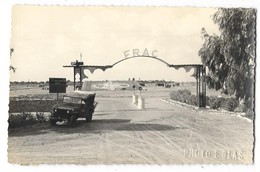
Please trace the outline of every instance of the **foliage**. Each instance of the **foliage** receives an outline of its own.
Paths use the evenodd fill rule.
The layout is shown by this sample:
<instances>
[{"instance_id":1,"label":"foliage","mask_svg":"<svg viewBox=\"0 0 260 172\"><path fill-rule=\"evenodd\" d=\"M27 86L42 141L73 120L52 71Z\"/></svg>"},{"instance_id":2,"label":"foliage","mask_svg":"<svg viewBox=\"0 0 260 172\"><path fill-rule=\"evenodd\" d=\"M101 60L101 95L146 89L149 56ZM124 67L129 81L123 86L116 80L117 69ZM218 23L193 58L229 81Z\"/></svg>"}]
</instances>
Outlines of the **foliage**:
<instances>
[{"instance_id":1,"label":"foliage","mask_svg":"<svg viewBox=\"0 0 260 172\"><path fill-rule=\"evenodd\" d=\"M23 112L19 114L9 114L9 118L8 120L9 126L10 128L14 128L26 126L35 124L39 123L43 123L47 121L47 119L45 115L44 117L44 113L36 113L36 115L31 114L33 113L27 112Z\"/></svg>"},{"instance_id":2,"label":"foliage","mask_svg":"<svg viewBox=\"0 0 260 172\"><path fill-rule=\"evenodd\" d=\"M16 68L14 66L10 65L9 68L9 70L13 71L15 74ZM12 55L12 54L14 51L14 49L12 47L10 50L10 59Z\"/></svg>"},{"instance_id":3,"label":"foliage","mask_svg":"<svg viewBox=\"0 0 260 172\"><path fill-rule=\"evenodd\" d=\"M23 126L37 123L37 121L35 117L30 113L22 113L18 115L17 114L13 114L9 115L9 120L8 118L9 126L10 128L19 127Z\"/></svg>"},{"instance_id":4,"label":"foliage","mask_svg":"<svg viewBox=\"0 0 260 172\"><path fill-rule=\"evenodd\" d=\"M36 118L39 123L43 123L49 120L46 119L46 115L45 117L44 113L38 112L36 114Z\"/></svg>"},{"instance_id":5,"label":"foliage","mask_svg":"<svg viewBox=\"0 0 260 172\"><path fill-rule=\"evenodd\" d=\"M196 106L198 106L198 100L197 96L193 95L190 95L189 99L188 104Z\"/></svg>"},{"instance_id":6,"label":"foliage","mask_svg":"<svg viewBox=\"0 0 260 172\"><path fill-rule=\"evenodd\" d=\"M226 110L229 111L233 111L238 107L239 103L237 99L233 98L227 98L211 96L212 97L206 97L207 103L206 101L206 105L210 107L212 109L217 109L221 108ZM179 90L177 91L172 91L170 94L171 99L177 101L191 105L196 106L198 106L198 100L197 96L190 94L192 93L188 90ZM246 109L243 109L244 112L246 112Z\"/></svg>"},{"instance_id":7,"label":"foliage","mask_svg":"<svg viewBox=\"0 0 260 172\"><path fill-rule=\"evenodd\" d=\"M239 103L237 99L231 98L230 99L229 98L225 104L226 106L225 105L226 109L226 110L230 111L234 111L238 106Z\"/></svg>"},{"instance_id":8,"label":"foliage","mask_svg":"<svg viewBox=\"0 0 260 172\"><path fill-rule=\"evenodd\" d=\"M205 79L210 88L215 88L216 90L223 89L223 92L230 95L234 95L237 99L249 101L248 105L253 104L253 93L255 65L255 58L256 54L255 49L256 44L255 39L256 10L254 9L237 8L229 9L220 8L213 16L214 23L218 25L221 34L219 36L214 34L209 36L204 27L201 32L204 43L199 51L199 55L201 58L202 62L208 69L208 73ZM229 108L233 109L231 103Z\"/></svg>"},{"instance_id":9,"label":"foliage","mask_svg":"<svg viewBox=\"0 0 260 172\"><path fill-rule=\"evenodd\" d=\"M9 113L24 112L50 112L53 106L54 105L58 103L59 102L56 100L17 100L10 100L9 105ZM62 101L60 100L58 101L60 102Z\"/></svg>"},{"instance_id":10,"label":"foliage","mask_svg":"<svg viewBox=\"0 0 260 172\"><path fill-rule=\"evenodd\" d=\"M185 103L196 106L198 105L198 101L196 96L191 94L191 92L190 91L185 89L185 90L172 91L170 94L171 99L182 102L183 103Z\"/></svg>"},{"instance_id":11,"label":"foliage","mask_svg":"<svg viewBox=\"0 0 260 172\"><path fill-rule=\"evenodd\" d=\"M210 99L209 100L209 104L210 108L215 109L219 109L221 106L221 100L219 98L215 97L214 97Z\"/></svg>"},{"instance_id":12,"label":"foliage","mask_svg":"<svg viewBox=\"0 0 260 172\"><path fill-rule=\"evenodd\" d=\"M246 113L246 117L252 120L254 119L254 112L251 110L247 110Z\"/></svg>"},{"instance_id":13,"label":"foliage","mask_svg":"<svg viewBox=\"0 0 260 172\"><path fill-rule=\"evenodd\" d=\"M61 102L61 100L57 101L58 100L30 100L27 99L23 100L10 100L9 107L9 120L8 118L9 126L10 128L21 127L35 124L40 123L44 123L49 120L48 119L48 117L42 112L50 112L52 108L56 103ZM31 113L36 111L36 114Z\"/></svg>"}]
</instances>

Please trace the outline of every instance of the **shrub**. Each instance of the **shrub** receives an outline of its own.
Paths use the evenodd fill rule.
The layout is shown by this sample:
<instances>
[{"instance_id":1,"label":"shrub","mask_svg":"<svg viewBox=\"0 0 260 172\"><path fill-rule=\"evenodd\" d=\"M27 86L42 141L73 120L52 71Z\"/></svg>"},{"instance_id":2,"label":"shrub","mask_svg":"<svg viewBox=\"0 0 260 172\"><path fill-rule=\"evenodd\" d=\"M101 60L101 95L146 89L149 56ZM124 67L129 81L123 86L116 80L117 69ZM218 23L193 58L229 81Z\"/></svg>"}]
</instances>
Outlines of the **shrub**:
<instances>
[{"instance_id":1,"label":"shrub","mask_svg":"<svg viewBox=\"0 0 260 172\"><path fill-rule=\"evenodd\" d=\"M237 99L233 98L228 98L210 97L206 97L206 105L213 109L217 109L222 108L229 111L233 111L238 107L239 103ZM172 91L170 94L171 99L177 101L178 101L192 105L197 106L198 106L198 100L197 96L190 94L192 93L188 90L180 90L176 91Z\"/></svg>"},{"instance_id":2,"label":"shrub","mask_svg":"<svg viewBox=\"0 0 260 172\"><path fill-rule=\"evenodd\" d=\"M37 123L37 121L35 117L30 113L23 113L19 114L10 114L9 117L8 121L9 125L9 127L13 128L16 127L20 127L25 125Z\"/></svg>"},{"instance_id":3,"label":"shrub","mask_svg":"<svg viewBox=\"0 0 260 172\"><path fill-rule=\"evenodd\" d=\"M10 128L14 128L26 126L35 124L39 123L46 122L46 119L43 113L38 113L35 115L34 115L30 113L25 113L23 112L19 114L9 114L9 118L8 120L9 126Z\"/></svg>"},{"instance_id":4,"label":"shrub","mask_svg":"<svg viewBox=\"0 0 260 172\"><path fill-rule=\"evenodd\" d=\"M244 116L252 120L254 119L254 111L250 110L247 110L245 114L247 114Z\"/></svg>"},{"instance_id":5,"label":"shrub","mask_svg":"<svg viewBox=\"0 0 260 172\"><path fill-rule=\"evenodd\" d=\"M238 100L234 98L229 98L231 99L227 99L226 108L225 109L229 111L233 111L237 108L239 104Z\"/></svg>"},{"instance_id":6,"label":"shrub","mask_svg":"<svg viewBox=\"0 0 260 172\"><path fill-rule=\"evenodd\" d=\"M55 105L58 101L56 100L10 100L9 105L9 113L24 112L50 112L54 104Z\"/></svg>"},{"instance_id":7,"label":"shrub","mask_svg":"<svg viewBox=\"0 0 260 172\"><path fill-rule=\"evenodd\" d=\"M44 113L39 113L41 112L37 113L39 112L36 113L36 118L39 123L43 123L47 121L46 116L45 118Z\"/></svg>"},{"instance_id":8,"label":"shrub","mask_svg":"<svg viewBox=\"0 0 260 172\"><path fill-rule=\"evenodd\" d=\"M179 90L177 91L172 91L170 94L171 99L185 103L197 106L198 105L197 98L194 94L193 96L189 90Z\"/></svg>"},{"instance_id":9,"label":"shrub","mask_svg":"<svg viewBox=\"0 0 260 172\"><path fill-rule=\"evenodd\" d=\"M190 95L189 100L188 98L189 102L190 105L198 106L198 100L197 96L193 95Z\"/></svg>"},{"instance_id":10,"label":"shrub","mask_svg":"<svg viewBox=\"0 0 260 172\"><path fill-rule=\"evenodd\" d=\"M24 115L15 115L11 114L10 116L9 114L9 118L8 120L9 126L10 128L19 127L23 125L24 125L24 124L26 120L26 116Z\"/></svg>"},{"instance_id":11,"label":"shrub","mask_svg":"<svg viewBox=\"0 0 260 172\"><path fill-rule=\"evenodd\" d=\"M210 108L215 109L219 109L221 105L221 102L219 98L215 97L211 97L209 100L209 102Z\"/></svg>"},{"instance_id":12,"label":"shrub","mask_svg":"<svg viewBox=\"0 0 260 172\"><path fill-rule=\"evenodd\" d=\"M254 107L254 99L250 98L244 102L244 111L253 111Z\"/></svg>"}]
</instances>

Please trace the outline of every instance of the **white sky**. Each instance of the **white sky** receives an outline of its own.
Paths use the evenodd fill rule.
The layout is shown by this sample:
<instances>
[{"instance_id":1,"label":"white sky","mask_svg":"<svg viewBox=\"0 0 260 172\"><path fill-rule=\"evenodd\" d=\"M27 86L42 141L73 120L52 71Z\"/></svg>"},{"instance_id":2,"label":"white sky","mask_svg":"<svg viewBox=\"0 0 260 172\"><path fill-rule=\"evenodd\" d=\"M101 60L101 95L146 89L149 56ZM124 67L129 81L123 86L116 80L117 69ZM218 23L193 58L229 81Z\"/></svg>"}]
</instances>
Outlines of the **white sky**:
<instances>
[{"instance_id":1,"label":"white sky","mask_svg":"<svg viewBox=\"0 0 260 172\"><path fill-rule=\"evenodd\" d=\"M208 33L218 33L218 27L213 22L210 16L217 10L210 8L204 8L142 7L86 7L14 6L12 17L12 29L11 48L15 48L11 60L11 64L17 68L16 74L11 73L10 81L47 81L49 77L64 77L73 81L73 73L72 68L63 68L62 65L68 65L80 57L81 52L83 56L84 65L110 65L124 58L124 51L137 48L143 51L146 47L150 53L153 50L158 50L158 57L171 64L188 64L201 63L198 52L203 43L200 34L201 28L205 27ZM191 73L186 73L182 68L178 71L156 60L148 58L135 58L123 62L104 72L100 70L95 71L93 75L86 69L85 74L92 80L126 80L130 78L142 79L146 80L153 79L161 79L179 81L194 81L194 78L190 77Z\"/></svg>"}]
</instances>

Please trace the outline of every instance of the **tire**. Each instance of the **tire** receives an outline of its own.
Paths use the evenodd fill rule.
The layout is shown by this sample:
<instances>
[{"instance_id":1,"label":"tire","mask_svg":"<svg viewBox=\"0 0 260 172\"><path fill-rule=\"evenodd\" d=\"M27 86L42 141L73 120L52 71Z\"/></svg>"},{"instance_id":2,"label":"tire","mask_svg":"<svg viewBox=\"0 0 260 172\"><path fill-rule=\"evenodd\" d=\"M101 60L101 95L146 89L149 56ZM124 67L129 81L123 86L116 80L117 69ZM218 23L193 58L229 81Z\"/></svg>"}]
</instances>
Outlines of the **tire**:
<instances>
[{"instance_id":1,"label":"tire","mask_svg":"<svg viewBox=\"0 0 260 172\"><path fill-rule=\"evenodd\" d=\"M94 110L92 109L91 108L88 112L88 114L86 118L86 122L91 122L92 120L92 118Z\"/></svg>"},{"instance_id":2,"label":"tire","mask_svg":"<svg viewBox=\"0 0 260 172\"><path fill-rule=\"evenodd\" d=\"M55 126L57 121L56 119L50 119L50 124L53 126Z\"/></svg>"},{"instance_id":3,"label":"tire","mask_svg":"<svg viewBox=\"0 0 260 172\"><path fill-rule=\"evenodd\" d=\"M70 118L69 123L70 127L75 127L77 119L77 116L76 115L72 115Z\"/></svg>"}]
</instances>

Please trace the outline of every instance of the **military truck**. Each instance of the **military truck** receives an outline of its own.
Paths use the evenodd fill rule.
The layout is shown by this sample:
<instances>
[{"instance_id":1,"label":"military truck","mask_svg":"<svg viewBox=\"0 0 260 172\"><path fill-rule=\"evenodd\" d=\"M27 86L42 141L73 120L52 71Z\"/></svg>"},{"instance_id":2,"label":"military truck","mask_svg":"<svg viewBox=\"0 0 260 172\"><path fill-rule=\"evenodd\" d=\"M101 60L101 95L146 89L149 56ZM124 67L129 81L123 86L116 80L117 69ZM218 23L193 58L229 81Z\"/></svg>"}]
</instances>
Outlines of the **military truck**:
<instances>
[{"instance_id":1,"label":"military truck","mask_svg":"<svg viewBox=\"0 0 260 172\"><path fill-rule=\"evenodd\" d=\"M57 104L53 106L51 113L50 122L51 125L56 125L57 122L67 121L68 123L71 127L75 127L76 122L78 118L85 118L87 122L91 122L94 111L97 105L97 102L95 102L95 95L97 94L93 93L95 94L87 94L79 95L81 94L75 95L67 95L63 96L62 102L58 103Z\"/></svg>"}]
</instances>

